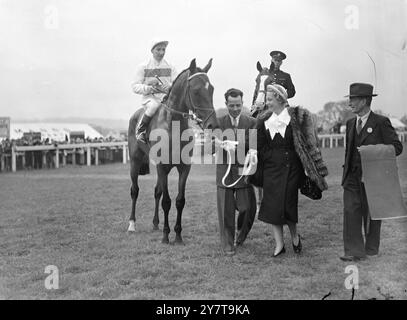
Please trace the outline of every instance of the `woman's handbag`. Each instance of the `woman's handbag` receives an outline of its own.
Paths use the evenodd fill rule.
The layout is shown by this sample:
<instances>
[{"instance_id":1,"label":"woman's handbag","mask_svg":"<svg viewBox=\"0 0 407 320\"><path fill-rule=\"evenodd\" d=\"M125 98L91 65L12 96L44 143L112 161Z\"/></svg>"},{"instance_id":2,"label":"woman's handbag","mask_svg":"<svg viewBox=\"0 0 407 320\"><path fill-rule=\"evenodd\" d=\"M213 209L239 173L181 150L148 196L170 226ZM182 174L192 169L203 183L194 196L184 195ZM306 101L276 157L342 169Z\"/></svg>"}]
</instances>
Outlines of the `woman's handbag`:
<instances>
[{"instance_id":1,"label":"woman's handbag","mask_svg":"<svg viewBox=\"0 0 407 320\"><path fill-rule=\"evenodd\" d=\"M322 192L315 182L312 180L307 176L305 176L303 180L303 182L300 187L300 193L313 200L318 200L322 198Z\"/></svg>"}]
</instances>

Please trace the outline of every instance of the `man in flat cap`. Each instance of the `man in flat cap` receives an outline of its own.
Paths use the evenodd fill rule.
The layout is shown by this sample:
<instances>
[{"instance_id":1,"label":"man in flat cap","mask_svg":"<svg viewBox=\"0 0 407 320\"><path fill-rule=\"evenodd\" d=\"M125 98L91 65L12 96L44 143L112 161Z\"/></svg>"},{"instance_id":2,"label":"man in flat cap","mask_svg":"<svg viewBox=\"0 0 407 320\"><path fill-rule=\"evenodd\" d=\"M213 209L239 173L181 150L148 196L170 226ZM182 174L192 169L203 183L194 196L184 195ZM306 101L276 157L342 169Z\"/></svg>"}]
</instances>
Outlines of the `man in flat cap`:
<instances>
[{"instance_id":1,"label":"man in flat cap","mask_svg":"<svg viewBox=\"0 0 407 320\"><path fill-rule=\"evenodd\" d=\"M286 59L286 54L280 51L271 51L270 53L271 59L272 57L270 68L270 76L266 79L264 84L266 89L268 84L278 84L283 86L287 90L288 98L292 98L296 93L294 85L291 78L290 74L287 73L281 70L280 69L283 60Z\"/></svg>"},{"instance_id":2,"label":"man in flat cap","mask_svg":"<svg viewBox=\"0 0 407 320\"><path fill-rule=\"evenodd\" d=\"M142 105L145 109L144 114L136 130L136 139L143 143L147 143L146 132L151 119L159 107L164 96L168 93L172 83L175 79L177 75L176 69L163 58L169 41L161 39L153 39L150 49L153 57L141 64L137 67L135 79L132 84L132 88L134 93L142 95Z\"/></svg>"},{"instance_id":3,"label":"man in flat cap","mask_svg":"<svg viewBox=\"0 0 407 320\"><path fill-rule=\"evenodd\" d=\"M343 173L342 184L344 191L344 217L343 224L344 256L339 258L344 261L357 261L366 258L366 255L370 256L377 255L379 250L380 238L381 220L371 220L369 214L368 205L364 183L362 181L362 169L361 158L358 147L365 145L374 145L378 144L393 145L397 156L402 153L403 147L390 121L387 117L377 114L371 111L371 105L372 97L376 96L373 92L373 86L365 83L352 83L350 87L349 102L349 106L351 110L357 116L347 121L346 126L346 140L345 161ZM365 240L362 233L362 221L365 232Z\"/></svg>"}]
</instances>

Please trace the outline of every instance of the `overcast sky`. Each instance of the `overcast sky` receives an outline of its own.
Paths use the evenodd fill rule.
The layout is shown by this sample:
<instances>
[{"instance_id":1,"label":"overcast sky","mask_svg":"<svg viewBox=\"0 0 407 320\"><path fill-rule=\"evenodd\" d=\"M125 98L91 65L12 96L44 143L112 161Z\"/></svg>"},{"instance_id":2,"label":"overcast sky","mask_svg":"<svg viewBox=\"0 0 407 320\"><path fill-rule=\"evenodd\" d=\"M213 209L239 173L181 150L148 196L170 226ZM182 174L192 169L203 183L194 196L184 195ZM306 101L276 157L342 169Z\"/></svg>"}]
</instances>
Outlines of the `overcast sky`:
<instances>
[{"instance_id":1,"label":"overcast sky","mask_svg":"<svg viewBox=\"0 0 407 320\"><path fill-rule=\"evenodd\" d=\"M373 101L373 109L379 109L399 117L406 113L407 65L407 2L403 0L351 0L293 0L289 1L259 0L177 0L173 1L149 0L0 0L0 116L24 119L54 117L89 117L127 119L139 107L140 97L131 92L131 84L136 65L152 56L149 47L152 37L165 37L170 41L165 58L180 71L188 67L191 60L196 57L198 65L202 67L213 57L213 65L208 75L215 88L214 101L216 109L224 106L223 94L230 87L243 89L245 106L251 104L255 81L257 60L268 66L270 62L269 51L282 49L288 57L280 68L291 74L297 93L290 103L302 105L314 112L320 111L326 102L340 100L346 95L352 82L369 82L376 85L376 92L380 95ZM377 71L376 81L373 64L366 52L375 60Z\"/></svg>"}]
</instances>

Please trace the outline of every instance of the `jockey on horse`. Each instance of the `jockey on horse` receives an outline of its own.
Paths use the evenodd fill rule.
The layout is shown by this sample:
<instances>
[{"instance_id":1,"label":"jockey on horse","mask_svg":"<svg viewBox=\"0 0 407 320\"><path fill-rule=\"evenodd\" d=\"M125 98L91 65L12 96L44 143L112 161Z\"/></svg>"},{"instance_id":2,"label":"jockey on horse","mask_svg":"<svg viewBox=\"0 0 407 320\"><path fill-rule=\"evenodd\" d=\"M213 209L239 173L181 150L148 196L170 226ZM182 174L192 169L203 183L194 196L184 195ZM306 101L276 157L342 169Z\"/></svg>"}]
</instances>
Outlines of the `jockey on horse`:
<instances>
[{"instance_id":1,"label":"jockey on horse","mask_svg":"<svg viewBox=\"0 0 407 320\"><path fill-rule=\"evenodd\" d=\"M142 105L145 110L144 114L136 129L136 137L138 141L147 144L147 139L146 135L148 126L155 113L160 106L162 100L169 91L172 83L177 76L177 73L174 67L165 60L164 57L168 41L160 39L153 39L151 46L152 58L138 66L136 72L136 77L133 82L132 87L134 93L142 95Z\"/></svg>"}]
</instances>

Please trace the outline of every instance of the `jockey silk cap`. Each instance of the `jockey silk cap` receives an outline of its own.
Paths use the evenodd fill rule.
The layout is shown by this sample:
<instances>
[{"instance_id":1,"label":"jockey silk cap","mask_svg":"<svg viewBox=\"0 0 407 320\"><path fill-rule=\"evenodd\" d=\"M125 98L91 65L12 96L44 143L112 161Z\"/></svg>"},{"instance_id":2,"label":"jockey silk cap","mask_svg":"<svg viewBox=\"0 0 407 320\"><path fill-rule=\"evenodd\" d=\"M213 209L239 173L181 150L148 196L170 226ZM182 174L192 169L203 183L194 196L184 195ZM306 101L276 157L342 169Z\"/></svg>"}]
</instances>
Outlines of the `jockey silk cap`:
<instances>
[{"instance_id":1,"label":"jockey silk cap","mask_svg":"<svg viewBox=\"0 0 407 320\"><path fill-rule=\"evenodd\" d=\"M354 83L350 85L350 88L349 95L344 96L347 97L372 97L377 96L377 94L373 94L373 86L369 84L365 83Z\"/></svg>"},{"instance_id":2,"label":"jockey silk cap","mask_svg":"<svg viewBox=\"0 0 407 320\"><path fill-rule=\"evenodd\" d=\"M163 45L167 46L169 42L166 40L161 39L163 38L156 38L152 40L151 45L151 50L153 50L156 46L160 44L165 44Z\"/></svg>"},{"instance_id":3,"label":"jockey silk cap","mask_svg":"<svg viewBox=\"0 0 407 320\"><path fill-rule=\"evenodd\" d=\"M279 51L275 50L277 51L272 51L270 52L270 56L278 60L282 60L286 59L286 54L280 51Z\"/></svg>"},{"instance_id":4,"label":"jockey silk cap","mask_svg":"<svg viewBox=\"0 0 407 320\"><path fill-rule=\"evenodd\" d=\"M286 89L282 86L277 84L271 84L266 86L268 87L266 88L267 92L274 92L278 94L285 102L287 102L288 96Z\"/></svg>"}]
</instances>

